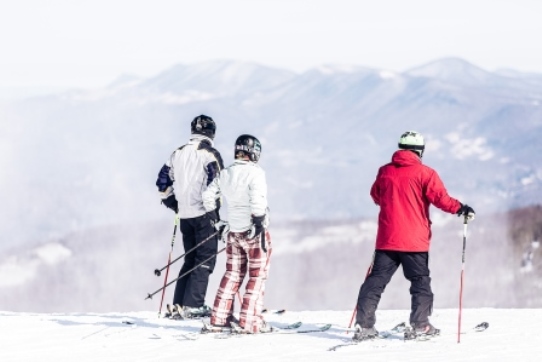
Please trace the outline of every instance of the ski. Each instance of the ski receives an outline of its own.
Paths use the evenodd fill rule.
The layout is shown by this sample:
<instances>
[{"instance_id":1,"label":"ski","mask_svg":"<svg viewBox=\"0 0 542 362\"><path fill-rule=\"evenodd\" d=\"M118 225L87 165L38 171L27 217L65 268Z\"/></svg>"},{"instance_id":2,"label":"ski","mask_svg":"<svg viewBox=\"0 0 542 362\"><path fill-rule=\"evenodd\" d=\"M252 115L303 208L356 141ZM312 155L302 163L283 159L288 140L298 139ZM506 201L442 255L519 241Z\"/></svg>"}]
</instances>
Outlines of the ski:
<instances>
[{"instance_id":1,"label":"ski","mask_svg":"<svg viewBox=\"0 0 542 362\"><path fill-rule=\"evenodd\" d=\"M196 340L206 334L213 334L217 338L226 338L231 335L242 335L231 331L233 330L228 327L219 327L213 326L206 321L202 319L203 326L200 332L193 332L183 333L172 335L168 335L165 337L159 334L155 333L148 337L150 339L162 339L167 338L176 340L180 341L187 340ZM295 323L289 324L282 327L272 327L278 330L282 330L286 331L291 330L298 328L302 325L302 322L297 322Z\"/></svg>"},{"instance_id":2,"label":"ski","mask_svg":"<svg viewBox=\"0 0 542 362\"><path fill-rule=\"evenodd\" d=\"M276 310L272 310L264 309L263 308L262 313L268 313L272 314L281 315L285 313L287 311L284 309Z\"/></svg>"},{"instance_id":3,"label":"ski","mask_svg":"<svg viewBox=\"0 0 542 362\"><path fill-rule=\"evenodd\" d=\"M476 332L480 332L484 331L489 327L489 323L487 322L483 322L474 327L473 331Z\"/></svg>"},{"instance_id":4,"label":"ski","mask_svg":"<svg viewBox=\"0 0 542 362\"><path fill-rule=\"evenodd\" d=\"M211 333L224 334L241 334L240 332L236 332L230 327L220 327L214 326L210 324L203 320L203 327L200 333L203 334ZM289 324L282 327L277 327L273 326L272 328L275 330L292 330L301 327L302 322L294 322L296 323ZM237 326L238 330L241 328Z\"/></svg>"},{"instance_id":5,"label":"ski","mask_svg":"<svg viewBox=\"0 0 542 362\"><path fill-rule=\"evenodd\" d=\"M378 339L385 339L395 334L404 332L407 323L403 322L398 324L392 328L388 330L380 332L376 337L364 340L367 341ZM364 341L356 341L350 339L341 344L336 345L329 348L328 351L335 351L340 348L359 344Z\"/></svg>"},{"instance_id":6,"label":"ski","mask_svg":"<svg viewBox=\"0 0 542 362\"><path fill-rule=\"evenodd\" d=\"M326 324L320 327L305 329L298 329L301 325L301 321L294 324L295 328L281 328L273 327L273 331L266 333L257 333L253 334L249 333L239 332L232 331L231 333L225 333L216 335L215 338L222 339L234 337L249 336L257 336L285 334L303 334L324 332L330 329L332 325L330 324Z\"/></svg>"},{"instance_id":7,"label":"ski","mask_svg":"<svg viewBox=\"0 0 542 362\"><path fill-rule=\"evenodd\" d=\"M332 324L326 324L320 327L310 329L306 329L291 331L290 333L302 334L305 333L313 333L324 332L328 330L332 327ZM288 331L284 331L283 333L289 333ZM281 331L278 332L281 333Z\"/></svg>"},{"instance_id":8,"label":"ski","mask_svg":"<svg viewBox=\"0 0 542 362\"><path fill-rule=\"evenodd\" d=\"M439 329L439 333L435 335L427 335L423 334L419 335L415 335L412 331L405 330L405 341L429 341L439 336L444 335L450 335L457 334L457 332L450 332L442 334ZM474 328L461 332L462 335L472 333L477 333L485 331L489 326L489 322L482 322L475 326ZM409 334L407 337L407 332Z\"/></svg>"}]
</instances>

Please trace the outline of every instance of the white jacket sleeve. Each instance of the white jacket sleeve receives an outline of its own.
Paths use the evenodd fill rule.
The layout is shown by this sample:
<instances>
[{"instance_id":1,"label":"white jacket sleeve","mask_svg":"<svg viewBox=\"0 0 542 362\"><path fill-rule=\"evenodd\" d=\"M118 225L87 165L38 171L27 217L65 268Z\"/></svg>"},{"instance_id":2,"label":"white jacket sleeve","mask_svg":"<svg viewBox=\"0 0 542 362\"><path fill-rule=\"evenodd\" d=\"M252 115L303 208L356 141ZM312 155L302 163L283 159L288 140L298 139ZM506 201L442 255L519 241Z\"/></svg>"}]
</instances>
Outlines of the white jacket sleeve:
<instances>
[{"instance_id":1,"label":"white jacket sleeve","mask_svg":"<svg viewBox=\"0 0 542 362\"><path fill-rule=\"evenodd\" d=\"M206 211L209 212L216 209L217 205L216 200L221 197L220 186L220 177L215 177L215 178L202 193L202 197L203 205Z\"/></svg>"},{"instance_id":2,"label":"white jacket sleeve","mask_svg":"<svg viewBox=\"0 0 542 362\"><path fill-rule=\"evenodd\" d=\"M258 172L256 172L254 177L252 181L249 186L249 193L251 214L257 216L261 216L266 214L267 205L267 186L266 182L265 173L261 168L258 168Z\"/></svg>"}]
</instances>

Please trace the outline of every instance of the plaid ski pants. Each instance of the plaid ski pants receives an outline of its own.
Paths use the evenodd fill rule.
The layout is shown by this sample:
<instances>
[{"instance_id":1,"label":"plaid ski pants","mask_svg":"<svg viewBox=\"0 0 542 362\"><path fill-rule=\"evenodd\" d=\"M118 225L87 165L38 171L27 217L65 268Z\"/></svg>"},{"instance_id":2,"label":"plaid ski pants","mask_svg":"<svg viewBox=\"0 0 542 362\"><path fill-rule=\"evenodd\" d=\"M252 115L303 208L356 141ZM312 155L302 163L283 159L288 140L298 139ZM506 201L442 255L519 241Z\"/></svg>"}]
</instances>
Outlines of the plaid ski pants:
<instances>
[{"instance_id":1,"label":"plaid ski pants","mask_svg":"<svg viewBox=\"0 0 542 362\"><path fill-rule=\"evenodd\" d=\"M226 325L232 318L234 306L234 300L248 270L248 279L243 297L240 314L239 325L250 333L258 333L263 320L262 314L264 293L270 263L271 249L271 238L269 232L265 230L267 254L261 247L260 237L253 239L248 239L248 232L239 233L233 232L228 233L226 251L227 257L226 271L222 279L214 302L211 319L211 325Z\"/></svg>"}]
</instances>

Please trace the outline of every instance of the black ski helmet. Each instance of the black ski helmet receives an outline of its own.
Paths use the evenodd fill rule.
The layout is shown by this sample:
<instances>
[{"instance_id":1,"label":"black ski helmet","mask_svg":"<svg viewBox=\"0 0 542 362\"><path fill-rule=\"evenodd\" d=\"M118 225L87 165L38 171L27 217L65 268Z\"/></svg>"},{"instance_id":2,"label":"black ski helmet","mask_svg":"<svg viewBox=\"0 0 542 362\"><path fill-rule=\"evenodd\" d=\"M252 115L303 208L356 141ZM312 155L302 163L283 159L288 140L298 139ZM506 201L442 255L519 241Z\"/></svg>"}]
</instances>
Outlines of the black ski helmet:
<instances>
[{"instance_id":1,"label":"black ski helmet","mask_svg":"<svg viewBox=\"0 0 542 362\"><path fill-rule=\"evenodd\" d=\"M421 158L424 152L425 144L424 139L422 135L415 131L407 131L402 134L399 141L398 145L399 149L411 150L417 153Z\"/></svg>"},{"instance_id":2,"label":"black ski helmet","mask_svg":"<svg viewBox=\"0 0 542 362\"><path fill-rule=\"evenodd\" d=\"M248 156L252 162L258 162L260 158L262 147L260 141L256 137L247 134L243 134L236 139L235 146L235 151L234 158L238 152L242 152Z\"/></svg>"},{"instance_id":3,"label":"black ski helmet","mask_svg":"<svg viewBox=\"0 0 542 362\"><path fill-rule=\"evenodd\" d=\"M214 121L211 117L204 115L200 115L195 118L191 123L191 134L199 134L204 135L212 139L214 139L216 129L216 125Z\"/></svg>"}]
</instances>

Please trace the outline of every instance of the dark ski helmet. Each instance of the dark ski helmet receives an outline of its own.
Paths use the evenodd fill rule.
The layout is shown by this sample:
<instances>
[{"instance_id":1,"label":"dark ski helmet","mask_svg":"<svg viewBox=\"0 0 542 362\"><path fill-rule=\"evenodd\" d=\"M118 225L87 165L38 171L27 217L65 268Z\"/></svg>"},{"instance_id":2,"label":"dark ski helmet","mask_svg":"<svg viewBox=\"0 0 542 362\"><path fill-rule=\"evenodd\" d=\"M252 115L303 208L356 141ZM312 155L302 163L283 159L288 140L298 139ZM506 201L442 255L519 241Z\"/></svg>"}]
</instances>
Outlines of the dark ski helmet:
<instances>
[{"instance_id":1,"label":"dark ski helmet","mask_svg":"<svg viewBox=\"0 0 542 362\"><path fill-rule=\"evenodd\" d=\"M212 139L214 139L216 128L215 122L212 118L205 115L200 115L195 118L191 123L191 134L199 134L204 135Z\"/></svg>"},{"instance_id":2,"label":"dark ski helmet","mask_svg":"<svg viewBox=\"0 0 542 362\"><path fill-rule=\"evenodd\" d=\"M261 154L262 147L260 141L255 137L247 134L243 134L236 139L235 146L235 152L234 157L239 153L237 152L242 152L249 157L252 162L258 162Z\"/></svg>"},{"instance_id":3,"label":"dark ski helmet","mask_svg":"<svg viewBox=\"0 0 542 362\"><path fill-rule=\"evenodd\" d=\"M419 133L414 131L407 131L401 135L398 145L399 149L410 150L415 151L421 158L424 151L425 145L423 136Z\"/></svg>"}]
</instances>

